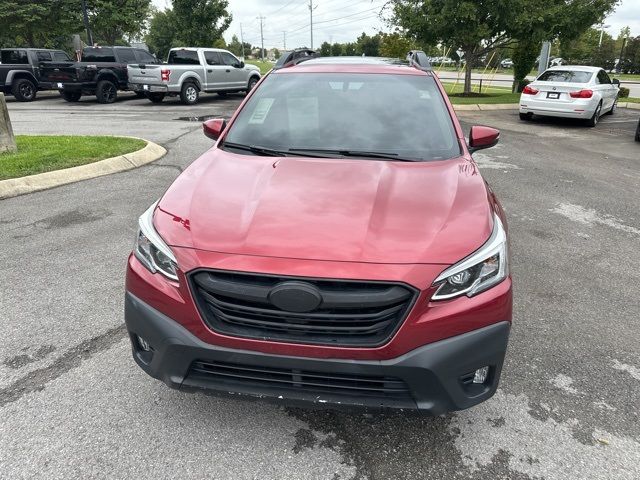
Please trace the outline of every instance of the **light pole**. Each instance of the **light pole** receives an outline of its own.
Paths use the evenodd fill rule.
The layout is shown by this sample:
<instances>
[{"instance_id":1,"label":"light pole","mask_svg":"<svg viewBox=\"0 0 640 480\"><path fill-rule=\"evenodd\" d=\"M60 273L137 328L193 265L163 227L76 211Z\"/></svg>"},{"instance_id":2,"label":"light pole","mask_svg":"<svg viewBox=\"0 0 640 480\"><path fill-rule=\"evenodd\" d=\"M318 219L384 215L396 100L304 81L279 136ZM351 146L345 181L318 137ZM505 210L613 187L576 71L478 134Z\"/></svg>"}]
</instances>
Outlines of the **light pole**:
<instances>
[{"instance_id":1,"label":"light pole","mask_svg":"<svg viewBox=\"0 0 640 480\"><path fill-rule=\"evenodd\" d=\"M84 24L87 34L87 41L89 46L93 46L93 42L92 33L90 28L88 15L86 3L86 0L82 0L83 20Z\"/></svg>"},{"instance_id":2,"label":"light pole","mask_svg":"<svg viewBox=\"0 0 640 480\"><path fill-rule=\"evenodd\" d=\"M605 25L603 22L601 25L600 31L599 44L599 48L601 48L603 37L604 30L611 27L611 25Z\"/></svg>"}]
</instances>

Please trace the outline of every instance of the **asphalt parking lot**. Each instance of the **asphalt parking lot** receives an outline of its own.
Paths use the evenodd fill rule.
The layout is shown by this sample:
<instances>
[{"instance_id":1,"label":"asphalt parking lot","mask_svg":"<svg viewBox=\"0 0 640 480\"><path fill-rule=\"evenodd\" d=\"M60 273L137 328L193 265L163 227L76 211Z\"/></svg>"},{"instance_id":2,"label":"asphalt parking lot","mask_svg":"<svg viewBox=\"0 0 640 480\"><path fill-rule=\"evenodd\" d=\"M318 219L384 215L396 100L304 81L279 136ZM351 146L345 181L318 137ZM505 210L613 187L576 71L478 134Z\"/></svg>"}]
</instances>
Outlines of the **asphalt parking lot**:
<instances>
[{"instance_id":1,"label":"asphalt parking lot","mask_svg":"<svg viewBox=\"0 0 640 480\"><path fill-rule=\"evenodd\" d=\"M91 98L71 105L52 95L31 104L8 101L15 133L124 134L145 137L166 147L169 154L153 164L135 170L0 201L0 263L3 267L0 294L0 478L114 478L361 479L568 479L640 479L640 271L640 145L632 140L639 111L620 109L591 130L576 122L555 120L520 122L516 110L459 113L466 128L477 123L502 129L501 144L475 156L483 174L501 200L509 219L515 294L514 324L501 385L495 397L474 409L431 419L401 414L372 415L298 409L173 391L147 376L133 363L123 325L124 268L135 235L137 216L159 197L181 170L211 145L196 119L207 116L229 117L243 96L203 96L197 107L184 107L174 98L160 105L128 96L112 105L98 105Z\"/></svg>"}]
</instances>

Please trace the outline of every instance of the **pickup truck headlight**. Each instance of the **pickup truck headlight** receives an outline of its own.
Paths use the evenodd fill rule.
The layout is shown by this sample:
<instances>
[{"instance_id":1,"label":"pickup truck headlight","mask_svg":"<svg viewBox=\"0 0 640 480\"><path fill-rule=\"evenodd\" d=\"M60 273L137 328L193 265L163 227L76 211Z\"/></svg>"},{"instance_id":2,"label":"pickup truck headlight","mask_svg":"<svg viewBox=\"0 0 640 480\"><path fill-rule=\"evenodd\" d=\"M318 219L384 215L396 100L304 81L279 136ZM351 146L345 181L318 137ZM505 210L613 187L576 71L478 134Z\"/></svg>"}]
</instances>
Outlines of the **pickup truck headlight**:
<instances>
[{"instance_id":1,"label":"pickup truck headlight","mask_svg":"<svg viewBox=\"0 0 640 480\"><path fill-rule=\"evenodd\" d=\"M152 206L139 217L139 227L134 248L134 254L139 261L149 270L153 273L159 272L166 277L174 281L178 281L177 271L178 269L176 258L171 250L157 232L153 225L153 213L158 202L155 202Z\"/></svg>"},{"instance_id":2,"label":"pickup truck headlight","mask_svg":"<svg viewBox=\"0 0 640 480\"><path fill-rule=\"evenodd\" d=\"M494 225L492 233L489 239L482 247L472 254L444 271L434 280L434 286L438 287L436 293L432 296L432 300L442 300L449 299L464 295L470 297L488 289L505 279L509 275L508 260L508 249L506 233L499 217L494 214Z\"/></svg>"}]
</instances>

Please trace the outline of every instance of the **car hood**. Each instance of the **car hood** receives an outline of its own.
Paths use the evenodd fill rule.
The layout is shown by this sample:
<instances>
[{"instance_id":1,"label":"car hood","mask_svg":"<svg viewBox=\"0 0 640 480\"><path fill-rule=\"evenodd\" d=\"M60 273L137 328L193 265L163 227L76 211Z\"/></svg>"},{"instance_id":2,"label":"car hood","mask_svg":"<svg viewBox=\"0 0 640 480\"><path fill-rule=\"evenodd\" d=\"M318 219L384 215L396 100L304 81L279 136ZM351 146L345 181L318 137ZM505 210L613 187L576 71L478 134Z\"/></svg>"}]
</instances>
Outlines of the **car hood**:
<instances>
[{"instance_id":1,"label":"car hood","mask_svg":"<svg viewBox=\"0 0 640 480\"><path fill-rule=\"evenodd\" d=\"M179 176L160 201L153 222L168 245L234 254L321 260L384 263L425 263L452 264L479 248L489 237L493 223L487 189L475 163L463 158L445 161L414 163L352 159L285 158L239 155L214 148L206 153Z\"/></svg>"}]
</instances>

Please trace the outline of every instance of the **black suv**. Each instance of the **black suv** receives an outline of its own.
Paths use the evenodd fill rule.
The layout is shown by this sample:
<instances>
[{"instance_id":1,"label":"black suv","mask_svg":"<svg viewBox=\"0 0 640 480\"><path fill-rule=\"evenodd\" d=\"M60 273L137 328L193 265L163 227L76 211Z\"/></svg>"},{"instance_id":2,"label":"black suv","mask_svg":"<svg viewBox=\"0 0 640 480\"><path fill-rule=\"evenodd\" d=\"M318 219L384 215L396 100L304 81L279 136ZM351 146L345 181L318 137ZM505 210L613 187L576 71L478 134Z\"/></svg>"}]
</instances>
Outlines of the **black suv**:
<instances>
[{"instance_id":1,"label":"black suv","mask_svg":"<svg viewBox=\"0 0 640 480\"><path fill-rule=\"evenodd\" d=\"M118 90L127 90L127 64L134 63L156 64L160 63L157 58L144 49L129 47L87 47L82 50L81 62L52 64L48 65L42 70L46 80L51 82L57 87L64 99L70 102L77 102L83 94L96 95L98 103L113 103L116 99Z\"/></svg>"},{"instance_id":2,"label":"black suv","mask_svg":"<svg viewBox=\"0 0 640 480\"><path fill-rule=\"evenodd\" d=\"M12 94L18 101L29 102L35 100L37 90L46 90L52 88L51 82L42 79L42 70L44 62L59 62L70 61L70 57L63 51L59 50L24 48L8 48L0 50L0 91L6 94Z\"/></svg>"}]
</instances>

